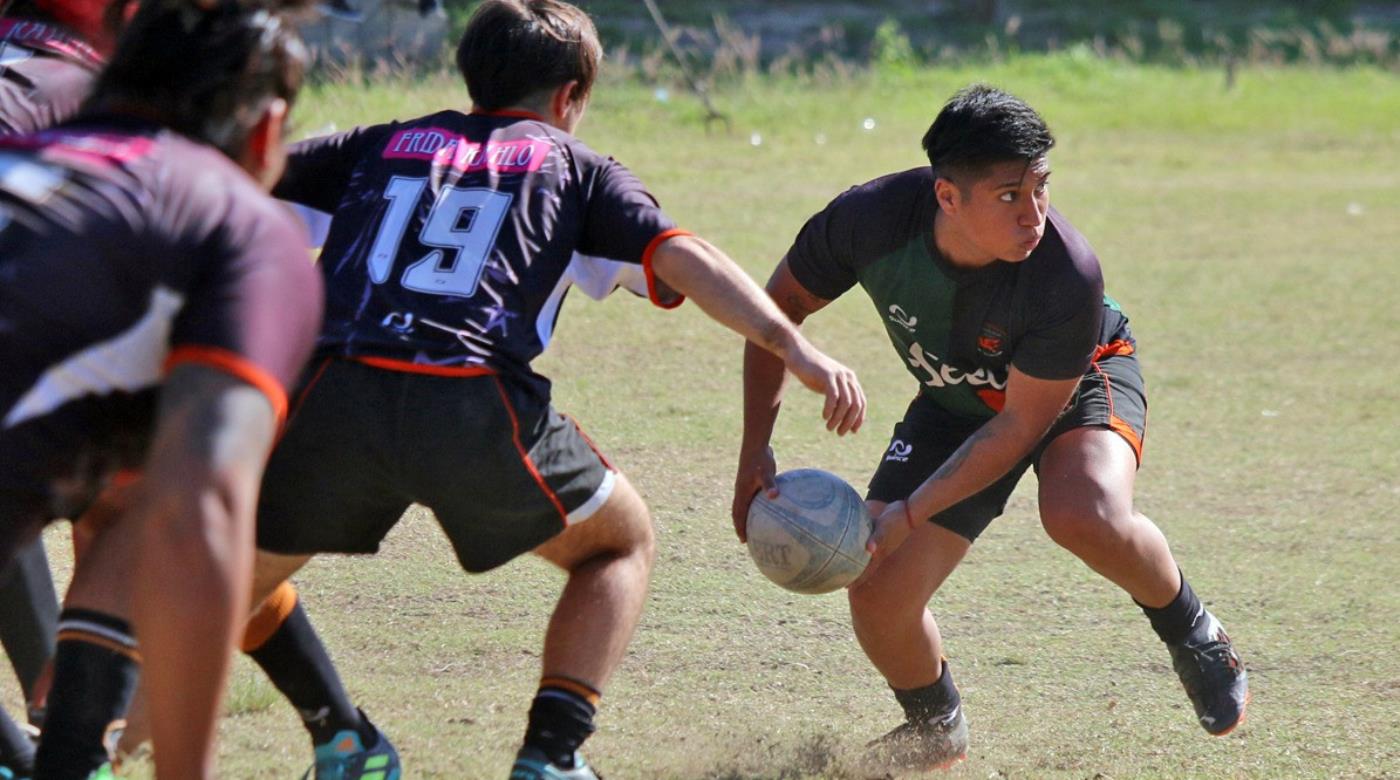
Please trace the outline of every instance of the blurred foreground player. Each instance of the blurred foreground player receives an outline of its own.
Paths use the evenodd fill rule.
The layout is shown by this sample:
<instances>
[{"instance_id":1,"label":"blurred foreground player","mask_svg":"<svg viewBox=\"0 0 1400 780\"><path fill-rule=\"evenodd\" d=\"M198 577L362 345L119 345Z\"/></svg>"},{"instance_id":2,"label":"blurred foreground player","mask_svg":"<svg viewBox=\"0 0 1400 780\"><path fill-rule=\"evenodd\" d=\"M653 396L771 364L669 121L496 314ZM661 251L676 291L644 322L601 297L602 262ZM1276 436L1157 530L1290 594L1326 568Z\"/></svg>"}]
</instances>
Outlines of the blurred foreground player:
<instances>
[{"instance_id":1,"label":"blurred foreground player","mask_svg":"<svg viewBox=\"0 0 1400 780\"><path fill-rule=\"evenodd\" d=\"M111 50L125 14L127 0L16 0L6 5L0 23L0 137L37 131L74 115L90 92L98 72ZM59 605L42 540L37 539L19 551L8 567L0 567L0 640L21 685L31 724L42 723L43 705L54 647ZM34 749L30 738L0 709L0 780L8 773L18 778L32 773Z\"/></svg>"},{"instance_id":2,"label":"blurred foreground player","mask_svg":"<svg viewBox=\"0 0 1400 780\"><path fill-rule=\"evenodd\" d=\"M285 386L301 368L319 322L321 291L296 220L263 191L282 172L282 124L301 79L306 54L281 2L232 0L201 6L180 0L159 0L142 5L82 113L50 130L0 142L0 360L7 368L0 383L0 560L7 560L55 517L78 517L115 475L135 468L145 475L129 509L99 530L76 570L59 626L55 677L36 767L40 778L87 778L107 762L104 740L126 706L139 662L145 658L159 778L211 777L214 728L232 646L245 624L252 550L252 511L266 454L286 405Z\"/></svg>"}]
</instances>

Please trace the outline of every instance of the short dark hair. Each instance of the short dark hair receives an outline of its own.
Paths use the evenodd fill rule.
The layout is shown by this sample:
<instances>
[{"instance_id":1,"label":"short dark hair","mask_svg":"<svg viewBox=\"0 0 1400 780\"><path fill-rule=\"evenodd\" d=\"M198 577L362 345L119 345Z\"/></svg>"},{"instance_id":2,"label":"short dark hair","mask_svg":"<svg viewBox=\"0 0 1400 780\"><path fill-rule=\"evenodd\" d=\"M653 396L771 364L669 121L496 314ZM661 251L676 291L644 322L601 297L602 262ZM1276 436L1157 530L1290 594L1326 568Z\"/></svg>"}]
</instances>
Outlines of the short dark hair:
<instances>
[{"instance_id":1,"label":"short dark hair","mask_svg":"<svg viewBox=\"0 0 1400 780\"><path fill-rule=\"evenodd\" d=\"M990 165L1011 161L1031 162L1044 157L1054 145L1055 140L1042 117L1024 101L1006 92L984 84L975 84L957 92L941 110L921 141L936 177L948 179L958 183L978 179Z\"/></svg>"},{"instance_id":2,"label":"short dark hair","mask_svg":"<svg viewBox=\"0 0 1400 780\"><path fill-rule=\"evenodd\" d=\"M580 85L574 99L587 98L596 77L603 52L593 22L585 12L561 0L485 0L472 15L457 49L457 63L474 104L481 109L491 111L519 104L539 92L577 80Z\"/></svg>"},{"instance_id":3,"label":"short dark hair","mask_svg":"<svg viewBox=\"0 0 1400 780\"><path fill-rule=\"evenodd\" d=\"M292 103L302 83L309 54L295 27L296 18L304 9L307 0L206 0L143 0L88 100L87 110L123 110L139 114L190 137L215 146L231 157L238 157L264 107L276 97Z\"/></svg>"}]
</instances>

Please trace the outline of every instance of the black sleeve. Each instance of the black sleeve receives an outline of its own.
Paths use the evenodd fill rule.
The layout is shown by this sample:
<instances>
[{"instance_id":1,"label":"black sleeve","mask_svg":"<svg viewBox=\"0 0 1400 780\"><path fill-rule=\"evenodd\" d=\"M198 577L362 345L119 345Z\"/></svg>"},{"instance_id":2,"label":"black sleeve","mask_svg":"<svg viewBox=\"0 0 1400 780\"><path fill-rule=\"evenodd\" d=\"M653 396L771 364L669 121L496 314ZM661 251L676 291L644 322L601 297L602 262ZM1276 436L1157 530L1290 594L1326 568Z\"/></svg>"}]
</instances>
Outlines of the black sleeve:
<instances>
[{"instance_id":1,"label":"black sleeve","mask_svg":"<svg viewBox=\"0 0 1400 780\"><path fill-rule=\"evenodd\" d=\"M585 177L586 204L584 221L578 251L587 255L632 263L643 263L654 239L665 233L676 230L676 225L661 209L655 198L633 174L621 164L609 158Z\"/></svg>"},{"instance_id":2,"label":"black sleeve","mask_svg":"<svg viewBox=\"0 0 1400 780\"><path fill-rule=\"evenodd\" d=\"M798 282L809 292L823 299L834 300L857 283L855 251L857 221L853 201L858 188L853 187L835 198L821 211L810 218L802 228L786 256L789 268Z\"/></svg>"},{"instance_id":3,"label":"black sleeve","mask_svg":"<svg viewBox=\"0 0 1400 780\"><path fill-rule=\"evenodd\" d=\"M293 384L312 348L320 326L323 302L322 281L306 251L304 232L284 206L250 189L235 196L225 216L195 251L202 266L171 331L172 358L209 362L244 378L265 377L284 390Z\"/></svg>"},{"instance_id":4,"label":"black sleeve","mask_svg":"<svg viewBox=\"0 0 1400 780\"><path fill-rule=\"evenodd\" d=\"M1037 309L1012 359L1013 366L1027 375L1046 380L1063 380L1081 376L1089 367L1097 347L1103 314L1103 282L1097 259L1085 246L1071 248L1069 256L1059 258L1044 279L1036 284Z\"/></svg>"},{"instance_id":5,"label":"black sleeve","mask_svg":"<svg viewBox=\"0 0 1400 780\"><path fill-rule=\"evenodd\" d=\"M353 171L364 155L370 151L392 131L394 124L354 128L346 132L313 138L298 142L289 147L286 170L273 191L275 197L297 203L326 212L333 213L340 202Z\"/></svg>"}]
</instances>

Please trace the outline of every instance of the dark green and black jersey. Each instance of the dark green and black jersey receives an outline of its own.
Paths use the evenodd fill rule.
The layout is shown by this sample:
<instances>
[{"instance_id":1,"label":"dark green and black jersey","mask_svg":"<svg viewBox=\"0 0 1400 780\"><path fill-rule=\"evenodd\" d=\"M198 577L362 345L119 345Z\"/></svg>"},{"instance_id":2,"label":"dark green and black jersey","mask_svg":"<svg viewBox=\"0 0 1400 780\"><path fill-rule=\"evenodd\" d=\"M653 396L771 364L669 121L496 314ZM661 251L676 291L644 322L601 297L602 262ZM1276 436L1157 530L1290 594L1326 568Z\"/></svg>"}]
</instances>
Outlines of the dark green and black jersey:
<instances>
[{"instance_id":1,"label":"dark green and black jersey","mask_svg":"<svg viewBox=\"0 0 1400 780\"><path fill-rule=\"evenodd\" d=\"M973 270L958 269L941 256L933 241L936 206L931 169L924 167L882 177L844 192L806 223L786 257L795 279L813 294L830 301L859 283L872 299L893 345L925 395L952 413L986 419L1002 408L1009 365L1033 377L1056 380L1078 377L1103 353L1131 351L1133 343L1125 315L1104 294L1099 262L1084 238L1057 212L1051 208L1041 244L1020 263L998 262Z\"/></svg>"}]
</instances>

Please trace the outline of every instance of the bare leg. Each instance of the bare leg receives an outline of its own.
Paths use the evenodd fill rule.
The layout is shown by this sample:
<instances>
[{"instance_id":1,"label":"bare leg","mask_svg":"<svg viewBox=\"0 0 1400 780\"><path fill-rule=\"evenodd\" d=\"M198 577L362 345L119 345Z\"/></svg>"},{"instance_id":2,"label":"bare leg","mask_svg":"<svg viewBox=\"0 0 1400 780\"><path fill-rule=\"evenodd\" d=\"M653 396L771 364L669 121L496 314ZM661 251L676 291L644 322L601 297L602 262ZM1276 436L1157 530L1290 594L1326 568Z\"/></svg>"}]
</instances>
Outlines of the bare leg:
<instances>
[{"instance_id":1,"label":"bare leg","mask_svg":"<svg viewBox=\"0 0 1400 780\"><path fill-rule=\"evenodd\" d=\"M595 515L571 527L534 551L567 571L569 577L546 631L543 659L543 676L573 678L601 691L620 661L641 617L654 559L654 538L648 509L626 478L619 474L611 496Z\"/></svg>"},{"instance_id":2,"label":"bare leg","mask_svg":"<svg viewBox=\"0 0 1400 780\"><path fill-rule=\"evenodd\" d=\"M150 708L153 740L157 750L157 778L162 779L212 777L218 715L234 648L247 618L253 551L252 512L232 512L207 518L203 527L171 514L144 523L139 533L141 548L135 562L135 603L133 613L146 664L143 674ZM99 556L99 545L94 544L90 559ZM166 746L189 746L189 750L169 750Z\"/></svg>"},{"instance_id":3,"label":"bare leg","mask_svg":"<svg viewBox=\"0 0 1400 780\"><path fill-rule=\"evenodd\" d=\"M251 604L255 609L276 589L309 562L312 556L308 555L283 555L257 550L254 557L252 596Z\"/></svg>"},{"instance_id":4,"label":"bare leg","mask_svg":"<svg viewBox=\"0 0 1400 780\"><path fill-rule=\"evenodd\" d=\"M255 564L252 606L255 611L267 593L272 592L286 578L299 569L309 560L309 556L281 556L259 551L255 558ZM122 732L117 748L117 755L125 757L134 756L151 737L150 721L146 706L145 685L139 683L126 716L127 726Z\"/></svg>"},{"instance_id":5,"label":"bare leg","mask_svg":"<svg viewBox=\"0 0 1400 780\"><path fill-rule=\"evenodd\" d=\"M939 630L927 606L934 593L963 558L971 545L965 538L932 523L923 523L884 563L852 585L848 592L854 630L865 653L891 686L898 689L915 689L935 683L941 675L942 644ZM869 502L871 513L878 515L885 507L884 502Z\"/></svg>"},{"instance_id":6,"label":"bare leg","mask_svg":"<svg viewBox=\"0 0 1400 780\"><path fill-rule=\"evenodd\" d=\"M1058 436L1046 450L1041 459L1039 497L1042 525L1051 538L1142 604L1151 607L1162 607L1174 599L1181 587L1180 573L1163 534L1149 519L1134 510L1133 495L1137 464L1132 447L1112 430L1081 427Z\"/></svg>"}]
</instances>

